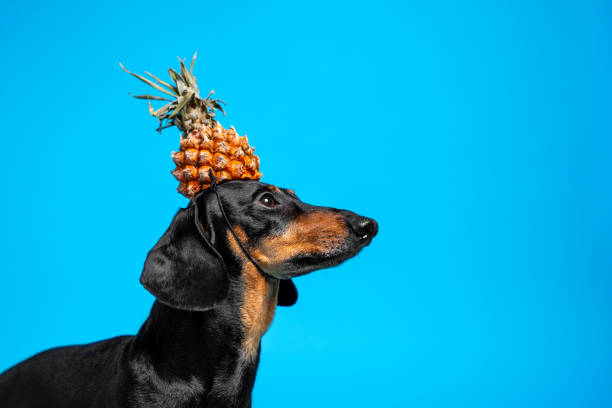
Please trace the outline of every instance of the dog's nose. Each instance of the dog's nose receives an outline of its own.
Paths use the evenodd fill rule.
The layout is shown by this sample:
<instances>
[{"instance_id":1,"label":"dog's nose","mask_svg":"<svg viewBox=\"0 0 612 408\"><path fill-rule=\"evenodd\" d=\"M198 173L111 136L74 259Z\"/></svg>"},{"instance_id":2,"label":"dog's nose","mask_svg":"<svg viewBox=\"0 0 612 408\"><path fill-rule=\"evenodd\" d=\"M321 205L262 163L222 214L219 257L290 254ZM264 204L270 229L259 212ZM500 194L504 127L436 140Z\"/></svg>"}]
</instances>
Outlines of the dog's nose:
<instances>
[{"instance_id":1,"label":"dog's nose","mask_svg":"<svg viewBox=\"0 0 612 408\"><path fill-rule=\"evenodd\" d=\"M376 221L372 219L365 217L360 216L355 220L351 224L351 228L357 237L364 240L373 238L377 234L378 230L378 225Z\"/></svg>"}]
</instances>

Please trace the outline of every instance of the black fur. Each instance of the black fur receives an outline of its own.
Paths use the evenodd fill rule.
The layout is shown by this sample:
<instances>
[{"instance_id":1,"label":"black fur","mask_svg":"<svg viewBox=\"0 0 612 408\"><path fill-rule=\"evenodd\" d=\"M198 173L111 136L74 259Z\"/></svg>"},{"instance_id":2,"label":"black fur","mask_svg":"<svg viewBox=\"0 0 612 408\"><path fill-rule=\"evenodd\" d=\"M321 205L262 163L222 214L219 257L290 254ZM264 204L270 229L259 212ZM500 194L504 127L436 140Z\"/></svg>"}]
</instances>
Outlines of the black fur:
<instances>
[{"instance_id":1,"label":"black fur","mask_svg":"<svg viewBox=\"0 0 612 408\"><path fill-rule=\"evenodd\" d=\"M71 407L249 407L259 359L259 351L251 358L244 358L243 342L244 334L240 312L244 286L241 276L243 258L233 252L227 239L227 229L213 194L205 192L198 195L186 209L179 210L168 229L148 255L140 281L156 298L149 317L136 336L122 336L86 345L55 348L36 355L0 375L0 408ZM297 291L290 278L315 270L335 265L354 255L371 241L377 230L376 222L349 212L311 206L301 202L290 190L271 191L268 185L253 181L230 181L219 184L218 188L228 219L247 234L249 247L256 247L258 240L270 234L280 233L297 216L309 211L334 211L342 215L351 232L337 252L328 254L303 256L288 261L272 272L279 280L278 305L293 305L297 299ZM278 204L274 209L261 204L261 196L270 193Z\"/></svg>"}]
</instances>

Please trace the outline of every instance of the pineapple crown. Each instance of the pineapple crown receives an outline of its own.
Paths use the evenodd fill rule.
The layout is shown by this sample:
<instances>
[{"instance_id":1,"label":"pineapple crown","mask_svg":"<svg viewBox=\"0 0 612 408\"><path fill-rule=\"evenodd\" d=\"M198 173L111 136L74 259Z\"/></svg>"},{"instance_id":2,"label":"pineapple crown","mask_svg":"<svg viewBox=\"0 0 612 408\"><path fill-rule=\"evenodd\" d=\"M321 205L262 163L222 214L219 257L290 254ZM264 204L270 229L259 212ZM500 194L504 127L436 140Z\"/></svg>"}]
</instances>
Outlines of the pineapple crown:
<instances>
[{"instance_id":1,"label":"pineapple crown","mask_svg":"<svg viewBox=\"0 0 612 408\"><path fill-rule=\"evenodd\" d=\"M180 74L169 67L168 72L173 84L168 83L148 72L144 72L158 83L156 83L140 75L130 72L119 62L120 67L129 74L139 79L159 91L173 97L174 99L151 95L131 95L138 99L144 99L148 101L150 114L159 120L158 132L175 125L181 131L187 131L200 126L215 126L215 110L219 110L225 115L222 105L226 103L217 99L210 99L215 90L210 91L206 98L201 98L195 77L192 72L197 53L195 52L188 71L183 60L179 58L180 66ZM155 111L151 104L151 99L170 102Z\"/></svg>"}]
</instances>

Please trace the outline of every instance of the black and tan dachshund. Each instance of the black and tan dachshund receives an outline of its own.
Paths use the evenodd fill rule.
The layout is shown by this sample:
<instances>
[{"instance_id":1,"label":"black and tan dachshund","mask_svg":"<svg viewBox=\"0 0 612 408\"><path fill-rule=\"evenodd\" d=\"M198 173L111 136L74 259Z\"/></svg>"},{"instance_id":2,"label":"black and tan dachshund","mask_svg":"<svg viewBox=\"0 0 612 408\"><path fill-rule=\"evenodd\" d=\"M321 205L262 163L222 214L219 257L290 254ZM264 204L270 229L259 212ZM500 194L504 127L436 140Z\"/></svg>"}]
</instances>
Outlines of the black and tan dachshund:
<instances>
[{"instance_id":1,"label":"black and tan dachshund","mask_svg":"<svg viewBox=\"0 0 612 408\"><path fill-rule=\"evenodd\" d=\"M91 344L56 348L38 354L0 374L0 408L107 407L251 407L251 395L259 360L261 338L271 324L277 304L287 306L296 303L297 292L291 278L317 270L334 266L352 257L371 242L378 229L375 221L348 211L309 205L299 200L293 191L254 181L226 181L197 195L187 208L179 210L168 229L147 256L140 281L156 298L149 317L136 336L121 336Z\"/></svg>"}]
</instances>

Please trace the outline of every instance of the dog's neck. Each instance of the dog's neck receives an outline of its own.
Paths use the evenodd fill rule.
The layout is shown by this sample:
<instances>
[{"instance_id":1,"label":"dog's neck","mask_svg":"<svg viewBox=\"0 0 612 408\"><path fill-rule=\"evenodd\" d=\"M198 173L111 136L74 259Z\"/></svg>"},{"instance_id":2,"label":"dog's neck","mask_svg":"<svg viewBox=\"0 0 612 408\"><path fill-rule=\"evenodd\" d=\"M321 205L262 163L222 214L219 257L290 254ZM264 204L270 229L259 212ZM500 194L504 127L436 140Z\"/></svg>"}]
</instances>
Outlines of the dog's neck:
<instances>
[{"instance_id":1,"label":"dog's neck","mask_svg":"<svg viewBox=\"0 0 612 408\"><path fill-rule=\"evenodd\" d=\"M155 301L149 317L135 338L132 350L132 370L137 381L142 383L142 394L153 392L172 394L173 406L180 407L176 400L184 401L185 407L197 400L204 406L250 406L251 393L259 360L260 343L273 318L277 300L278 282L264 278L250 263L241 263L231 267L241 267L240 279L232 280L227 302L209 311L199 312L178 310ZM161 400L160 405L164 404L166 400Z\"/></svg>"}]
</instances>

